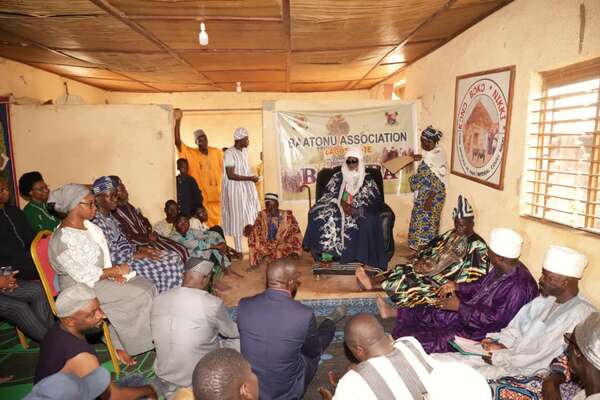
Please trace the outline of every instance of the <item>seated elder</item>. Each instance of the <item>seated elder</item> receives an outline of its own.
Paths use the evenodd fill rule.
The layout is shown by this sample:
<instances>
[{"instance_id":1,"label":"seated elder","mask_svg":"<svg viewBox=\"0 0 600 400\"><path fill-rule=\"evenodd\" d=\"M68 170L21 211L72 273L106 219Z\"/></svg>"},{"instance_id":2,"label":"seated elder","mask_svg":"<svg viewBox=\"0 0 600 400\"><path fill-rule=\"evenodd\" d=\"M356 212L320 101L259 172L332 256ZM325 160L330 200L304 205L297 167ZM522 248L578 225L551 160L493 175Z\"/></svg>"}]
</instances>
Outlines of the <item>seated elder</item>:
<instances>
[{"instance_id":1,"label":"seated elder","mask_svg":"<svg viewBox=\"0 0 600 400\"><path fill-rule=\"evenodd\" d=\"M183 261L177 253L167 250L162 250L146 247L138 247L130 242L121 231L118 221L114 217L112 213L117 207L116 191L112 181L107 175L97 179L92 186L92 192L95 196L97 208L97 213L92 222L101 228L107 241L111 260L114 265L127 264L140 275L150 280L161 293L173 287L177 287L181 285L183 269Z\"/></svg>"},{"instance_id":2,"label":"seated elder","mask_svg":"<svg viewBox=\"0 0 600 400\"><path fill-rule=\"evenodd\" d=\"M110 322L111 335L120 359L128 364L133 362L129 355L140 354L153 348L150 327L150 313L153 297L156 290L150 281L140 276L128 280L123 276L130 272L130 266L126 263L113 265L106 240L101 229L91 222L96 213L95 199L88 188L79 184L67 184L53 191L50 197L56 210L66 216L53 234L49 244L49 253L50 261L57 274L61 291L79 283L95 289L96 295Z\"/></svg>"},{"instance_id":3,"label":"seated elder","mask_svg":"<svg viewBox=\"0 0 600 400\"><path fill-rule=\"evenodd\" d=\"M10 194L8 182L0 177L0 267L10 266L15 270L20 270L19 277L26 280L34 280L39 279L36 268L31 256L30 247L35 235L22 210L10 203Z\"/></svg>"},{"instance_id":4,"label":"seated elder","mask_svg":"<svg viewBox=\"0 0 600 400\"><path fill-rule=\"evenodd\" d=\"M527 267L520 262L519 258L523 240L515 231L499 227L491 232L488 253L492 270L481 279L473 282L457 284L451 281L441 287L438 293L438 303L434 305L420 305L412 308L402 307L397 309L386 303L382 297L378 297L377 302L382 318L396 318L397 322L393 332L394 337L412 336L419 340L427 353L453 351L448 342L456 336L481 341L487 333L499 331L507 325L521 308L536 297L538 293L537 284Z\"/></svg>"},{"instance_id":5,"label":"seated elder","mask_svg":"<svg viewBox=\"0 0 600 400\"><path fill-rule=\"evenodd\" d=\"M22 209L30 225L35 233L44 230L54 231L60 222L60 220L48 210L48 203L49 189L42 176L38 171L32 171L22 175L19 180L19 192L24 199L28 200L28 204Z\"/></svg>"},{"instance_id":6,"label":"seated elder","mask_svg":"<svg viewBox=\"0 0 600 400\"><path fill-rule=\"evenodd\" d=\"M265 196L265 209L260 211L254 224L246 226L245 233L248 237L249 251L249 263L251 268L255 268L262 262L270 263L275 260L287 257L298 257L302 251L302 235L296 219L290 210L279 210L278 194L268 193Z\"/></svg>"},{"instance_id":7,"label":"seated elder","mask_svg":"<svg viewBox=\"0 0 600 400\"><path fill-rule=\"evenodd\" d=\"M437 289L449 282L464 283L478 280L487 273L489 266L489 261L486 242L474 231L474 212L466 199L459 195L458 206L453 210L454 228L441 235L432 241L406 264L397 265L394 269L374 277L370 278L362 268L357 268L356 275L359 284L367 290L382 289L386 291L393 303L400 307L413 307L420 304L427 304L432 305L437 303Z\"/></svg>"},{"instance_id":8,"label":"seated elder","mask_svg":"<svg viewBox=\"0 0 600 400\"><path fill-rule=\"evenodd\" d=\"M374 177L365 170L362 150L358 148L351 148L346 153L340 171L335 173L325 187L323 195L309 211L307 227L303 243L303 248L309 250L315 259L326 261L338 258L340 262L359 262L371 267L385 269L387 264L384 252L383 237L379 212L382 200L382 196Z\"/></svg>"},{"instance_id":9,"label":"seated elder","mask_svg":"<svg viewBox=\"0 0 600 400\"><path fill-rule=\"evenodd\" d=\"M154 231L148 219L144 216L139 208L135 208L129 201L129 194L121 179L117 176L110 176L116 189L117 197L117 207L113 214L119 223L122 231L128 240L136 246L146 246L157 249L177 252L184 262L189 257L185 247L161 235Z\"/></svg>"}]
</instances>

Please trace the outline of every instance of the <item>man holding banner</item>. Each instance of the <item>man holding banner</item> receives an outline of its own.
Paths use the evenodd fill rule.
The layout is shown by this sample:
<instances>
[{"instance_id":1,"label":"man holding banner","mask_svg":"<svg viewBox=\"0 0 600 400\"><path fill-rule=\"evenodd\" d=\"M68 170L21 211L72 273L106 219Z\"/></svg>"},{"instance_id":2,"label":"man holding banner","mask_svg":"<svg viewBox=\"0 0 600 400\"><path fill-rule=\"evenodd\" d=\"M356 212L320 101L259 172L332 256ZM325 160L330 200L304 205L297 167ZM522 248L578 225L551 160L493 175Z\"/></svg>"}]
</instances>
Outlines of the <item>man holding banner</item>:
<instances>
[{"instance_id":1,"label":"man holding banner","mask_svg":"<svg viewBox=\"0 0 600 400\"><path fill-rule=\"evenodd\" d=\"M340 171L335 173L327 184L323 195L309 212L308 224L303 243L303 247L311 252L315 259L325 261L338 260L343 263L352 262L359 262L371 267L385 269L387 264L384 254L383 237L379 213L382 197L374 177L365 171L363 153L360 148L351 148L346 153Z\"/></svg>"}]
</instances>

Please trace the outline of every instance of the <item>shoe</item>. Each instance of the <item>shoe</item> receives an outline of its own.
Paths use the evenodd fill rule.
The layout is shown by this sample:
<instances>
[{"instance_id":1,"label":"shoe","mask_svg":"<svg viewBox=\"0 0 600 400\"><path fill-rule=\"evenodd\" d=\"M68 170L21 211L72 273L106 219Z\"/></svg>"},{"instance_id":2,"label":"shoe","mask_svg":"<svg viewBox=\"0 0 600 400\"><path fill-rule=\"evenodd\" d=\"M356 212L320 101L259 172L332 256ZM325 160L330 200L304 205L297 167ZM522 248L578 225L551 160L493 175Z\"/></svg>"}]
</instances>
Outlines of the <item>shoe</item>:
<instances>
[{"instance_id":1,"label":"shoe","mask_svg":"<svg viewBox=\"0 0 600 400\"><path fill-rule=\"evenodd\" d=\"M331 320L335 323L337 323L346 317L347 308L345 305L341 305L333 310L326 318Z\"/></svg>"}]
</instances>

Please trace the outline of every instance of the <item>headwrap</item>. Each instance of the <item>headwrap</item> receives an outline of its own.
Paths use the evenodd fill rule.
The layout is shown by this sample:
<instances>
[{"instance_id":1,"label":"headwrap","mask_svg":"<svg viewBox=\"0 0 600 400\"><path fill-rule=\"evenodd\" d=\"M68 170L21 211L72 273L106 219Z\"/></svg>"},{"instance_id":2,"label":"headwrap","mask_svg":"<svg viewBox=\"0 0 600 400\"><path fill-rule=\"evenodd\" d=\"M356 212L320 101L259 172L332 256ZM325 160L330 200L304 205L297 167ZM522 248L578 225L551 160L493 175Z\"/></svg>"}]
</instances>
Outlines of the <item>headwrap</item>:
<instances>
[{"instance_id":1,"label":"headwrap","mask_svg":"<svg viewBox=\"0 0 600 400\"><path fill-rule=\"evenodd\" d=\"M343 193L343 189L344 189L353 196L359 191L363 184L365 176L365 169L362 150L356 146L352 148L348 149L344 157L344 161L341 167L341 171L343 176L342 186L342 190L340 190L340 198ZM351 157L358 159L358 166L357 170L351 171L346 163L346 160Z\"/></svg>"},{"instance_id":2,"label":"headwrap","mask_svg":"<svg viewBox=\"0 0 600 400\"><path fill-rule=\"evenodd\" d=\"M588 261L586 256L568 247L562 246L551 245L547 251L545 257L543 264L543 268L548 271L561 275L576 278L581 278Z\"/></svg>"},{"instance_id":3,"label":"headwrap","mask_svg":"<svg viewBox=\"0 0 600 400\"><path fill-rule=\"evenodd\" d=\"M423 161L431 170L442 182L446 186L446 178L448 174L448 170L447 159L446 154L443 148L438 144L436 144L436 147L430 151L423 150Z\"/></svg>"},{"instance_id":4,"label":"headwrap","mask_svg":"<svg viewBox=\"0 0 600 400\"><path fill-rule=\"evenodd\" d=\"M278 195L275 193L266 193L265 196L265 201L279 201L278 199Z\"/></svg>"},{"instance_id":5,"label":"headwrap","mask_svg":"<svg viewBox=\"0 0 600 400\"><path fill-rule=\"evenodd\" d=\"M23 174L20 178L18 182L18 186L19 192L23 197L29 197L34 184L39 181L43 181L43 178L40 172L36 171L32 171Z\"/></svg>"},{"instance_id":6,"label":"headwrap","mask_svg":"<svg viewBox=\"0 0 600 400\"><path fill-rule=\"evenodd\" d=\"M234 130L234 140L240 140L245 138L248 137L248 132L246 128L241 127Z\"/></svg>"},{"instance_id":7,"label":"headwrap","mask_svg":"<svg viewBox=\"0 0 600 400\"><path fill-rule=\"evenodd\" d=\"M101 193L107 192L110 190L115 189L115 187L111 178L107 176L102 176L95 180L93 184L92 185L92 192L95 196Z\"/></svg>"},{"instance_id":8,"label":"headwrap","mask_svg":"<svg viewBox=\"0 0 600 400\"><path fill-rule=\"evenodd\" d=\"M587 317L584 321L577 325L574 332L577 345L583 355L596 369L600 370L600 312L594 312Z\"/></svg>"},{"instance_id":9,"label":"headwrap","mask_svg":"<svg viewBox=\"0 0 600 400\"><path fill-rule=\"evenodd\" d=\"M206 134L203 129L198 129L193 132L193 134L196 141L200 136L206 136Z\"/></svg>"},{"instance_id":10,"label":"headwrap","mask_svg":"<svg viewBox=\"0 0 600 400\"><path fill-rule=\"evenodd\" d=\"M421 136L425 138L429 139L437 143L442 138L443 134L441 131L434 128L430 125L425 129L421 132Z\"/></svg>"},{"instance_id":11,"label":"headwrap","mask_svg":"<svg viewBox=\"0 0 600 400\"><path fill-rule=\"evenodd\" d=\"M113 175L109 175L111 176L108 176L111 180L114 188L117 188L122 181L121 180L119 176Z\"/></svg>"},{"instance_id":12,"label":"headwrap","mask_svg":"<svg viewBox=\"0 0 600 400\"><path fill-rule=\"evenodd\" d=\"M467 218L474 217L474 212L471 206L466 198L459 194L457 207L453 209L453 219L463 219Z\"/></svg>"},{"instance_id":13,"label":"headwrap","mask_svg":"<svg viewBox=\"0 0 600 400\"><path fill-rule=\"evenodd\" d=\"M496 254L500 256L512 259L518 258L520 256L523 240L521 236L513 230L505 228L496 228L491 231L489 245L490 249Z\"/></svg>"},{"instance_id":14,"label":"headwrap","mask_svg":"<svg viewBox=\"0 0 600 400\"><path fill-rule=\"evenodd\" d=\"M61 291L55 303L58 318L61 318L70 316L79 310L96 297L96 291L83 283L78 283L72 286L71 286L66 289Z\"/></svg>"},{"instance_id":15,"label":"headwrap","mask_svg":"<svg viewBox=\"0 0 600 400\"><path fill-rule=\"evenodd\" d=\"M195 257L191 257L186 261L185 266L185 272L195 272L200 273L206 276L210 275L210 273L214 267L214 263L208 260L200 258Z\"/></svg>"},{"instance_id":16,"label":"headwrap","mask_svg":"<svg viewBox=\"0 0 600 400\"><path fill-rule=\"evenodd\" d=\"M62 214L66 214L76 207L91 191L85 186L81 184L70 183L62 186L52 191L49 196L48 203L50 204L54 204L54 210Z\"/></svg>"}]
</instances>

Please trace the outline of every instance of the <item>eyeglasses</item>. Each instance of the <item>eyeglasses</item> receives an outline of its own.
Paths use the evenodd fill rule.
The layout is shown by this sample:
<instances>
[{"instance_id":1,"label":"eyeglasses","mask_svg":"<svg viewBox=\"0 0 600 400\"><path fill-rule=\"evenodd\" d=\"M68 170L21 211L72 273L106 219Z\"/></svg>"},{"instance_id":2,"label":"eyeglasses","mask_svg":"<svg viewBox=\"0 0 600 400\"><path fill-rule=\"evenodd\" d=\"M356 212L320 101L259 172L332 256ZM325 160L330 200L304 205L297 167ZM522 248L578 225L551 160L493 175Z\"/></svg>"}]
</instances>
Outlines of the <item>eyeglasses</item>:
<instances>
[{"instance_id":1,"label":"eyeglasses","mask_svg":"<svg viewBox=\"0 0 600 400\"><path fill-rule=\"evenodd\" d=\"M78 204L82 204L86 205L91 208L96 208L96 202L94 201L90 201L92 202L81 202Z\"/></svg>"},{"instance_id":2,"label":"eyeglasses","mask_svg":"<svg viewBox=\"0 0 600 400\"><path fill-rule=\"evenodd\" d=\"M356 159L350 158L346 160L346 164L349 165L354 164L358 164L359 161Z\"/></svg>"}]
</instances>

